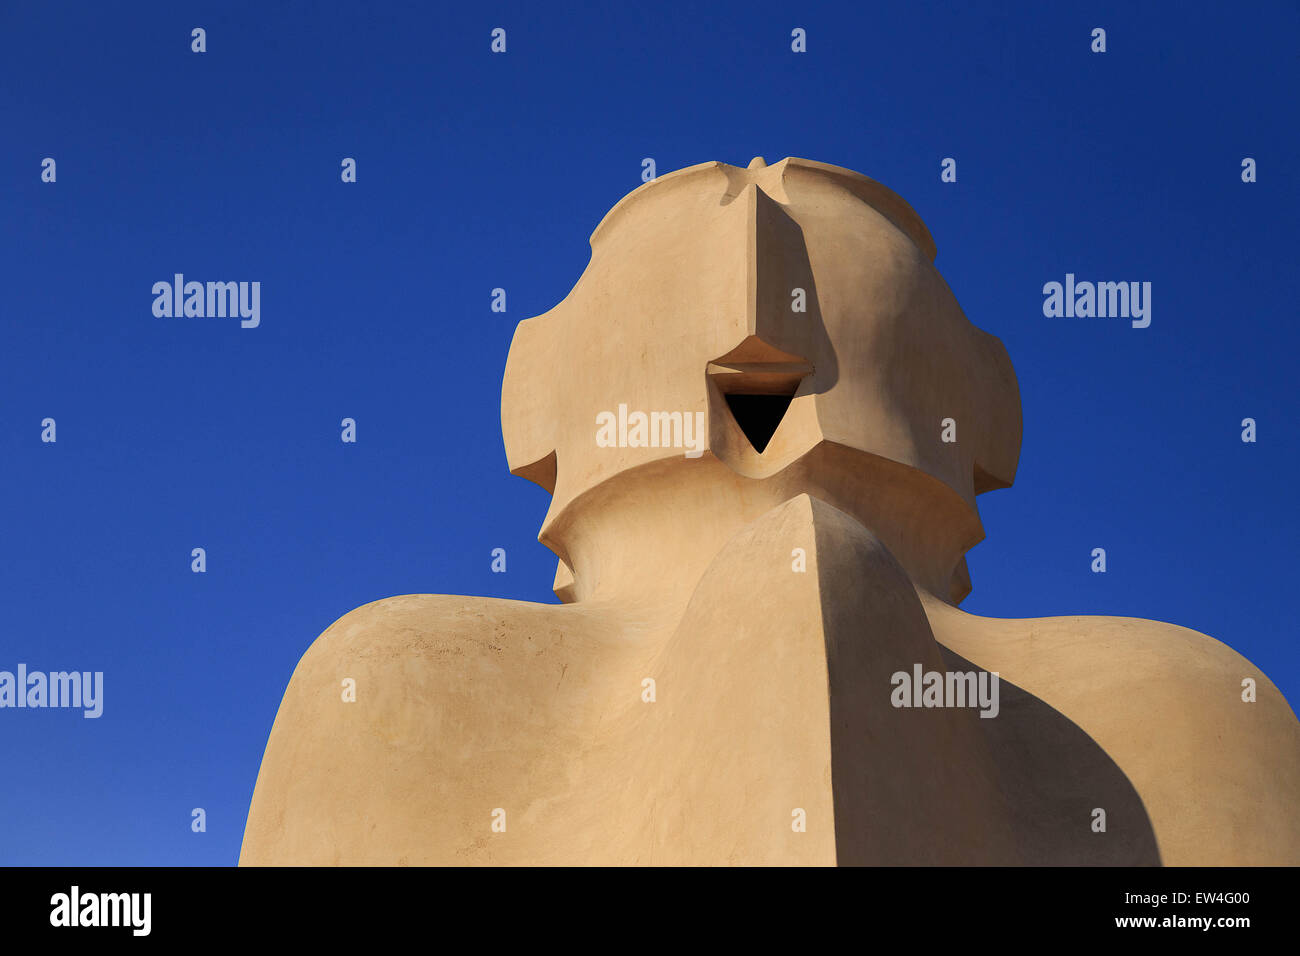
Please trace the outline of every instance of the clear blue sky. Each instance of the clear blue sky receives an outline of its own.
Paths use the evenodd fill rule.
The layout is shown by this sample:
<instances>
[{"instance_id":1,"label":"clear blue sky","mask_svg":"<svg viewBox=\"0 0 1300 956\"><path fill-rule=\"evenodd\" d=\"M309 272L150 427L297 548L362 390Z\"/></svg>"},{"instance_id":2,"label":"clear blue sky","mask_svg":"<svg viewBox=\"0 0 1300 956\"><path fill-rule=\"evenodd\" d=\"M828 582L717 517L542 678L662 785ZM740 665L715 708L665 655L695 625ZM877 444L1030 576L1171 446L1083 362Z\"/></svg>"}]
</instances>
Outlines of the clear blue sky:
<instances>
[{"instance_id":1,"label":"clear blue sky","mask_svg":"<svg viewBox=\"0 0 1300 956\"><path fill-rule=\"evenodd\" d=\"M499 428L499 383L514 324L559 302L587 264L589 232L653 157L660 173L702 161L799 156L859 169L901 193L923 216L939 244L938 264L971 321L1003 339L1019 375L1026 428L1016 487L981 497L987 540L968 555L975 589L963 607L985 615L1118 614L1172 621L1216 636L1251 658L1295 702L1300 696L1294 603L1296 423L1297 12L1290 4L997 3L1006 13L975 12L963 4L764 3L614 4L593 12L494 3L477 10L411 4L7 3L0 12L0 456L1 668L104 670L104 717L62 711L0 710L0 864L234 864L266 736L294 664L318 633L354 606L402 592L463 593L548 601L555 560L535 541L547 496L506 469ZM1070 272L1082 278L1153 282L1152 325L1042 316L1042 285ZM151 286L178 271L193 279L261 281L261 327L244 331L234 319L155 319ZM358 420L358 444L339 442L342 417ZM1092 548L1107 548L1109 573L1089 572ZM489 31L505 27L509 52L491 55ZM190 573L191 548L207 548L208 573ZM340 160L357 158L358 183L340 183ZM941 158L958 160L958 183L940 183ZM1239 422L1258 419L1259 443L1242 444ZM508 549L508 573L490 573L492 548ZM1089 52L1091 29L1107 29L1108 53ZM508 290L508 313L489 311L492 288ZM57 444L40 443L42 418L57 419ZM189 52L194 26L206 28L208 53ZM790 52L792 28L807 29L808 53ZM206 808L208 832L190 832L191 808ZM57 159L57 183L39 182L44 157ZM1245 156L1258 160L1258 183L1240 181Z\"/></svg>"}]
</instances>

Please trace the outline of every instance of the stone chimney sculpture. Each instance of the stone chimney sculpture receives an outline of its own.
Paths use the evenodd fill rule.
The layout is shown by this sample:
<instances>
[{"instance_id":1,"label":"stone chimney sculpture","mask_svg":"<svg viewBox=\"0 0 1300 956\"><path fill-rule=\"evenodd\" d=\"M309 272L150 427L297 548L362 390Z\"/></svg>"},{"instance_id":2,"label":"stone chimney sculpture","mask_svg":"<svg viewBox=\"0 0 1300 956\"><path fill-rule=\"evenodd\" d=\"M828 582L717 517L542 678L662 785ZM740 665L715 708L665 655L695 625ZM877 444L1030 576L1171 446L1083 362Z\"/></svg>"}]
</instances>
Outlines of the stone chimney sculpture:
<instances>
[{"instance_id":1,"label":"stone chimney sculpture","mask_svg":"<svg viewBox=\"0 0 1300 956\"><path fill-rule=\"evenodd\" d=\"M970 589L964 554L984 537L976 496L1014 481L1022 421L1016 376L1001 341L970 324L934 264L936 245L918 215L890 189L847 169L790 157L774 165L706 163L665 175L625 196L595 229L589 266L560 305L517 326L502 387L502 425L509 468L552 494L539 539L557 555L556 605L445 595L392 596L349 612L316 639L295 670L271 731L247 822L240 863L253 864L1300 864L1300 725L1279 690L1247 660L1216 640L1172 624L1105 616L1006 620L971 616L957 607ZM356 702L341 700L343 680L355 680Z\"/></svg>"}]
</instances>

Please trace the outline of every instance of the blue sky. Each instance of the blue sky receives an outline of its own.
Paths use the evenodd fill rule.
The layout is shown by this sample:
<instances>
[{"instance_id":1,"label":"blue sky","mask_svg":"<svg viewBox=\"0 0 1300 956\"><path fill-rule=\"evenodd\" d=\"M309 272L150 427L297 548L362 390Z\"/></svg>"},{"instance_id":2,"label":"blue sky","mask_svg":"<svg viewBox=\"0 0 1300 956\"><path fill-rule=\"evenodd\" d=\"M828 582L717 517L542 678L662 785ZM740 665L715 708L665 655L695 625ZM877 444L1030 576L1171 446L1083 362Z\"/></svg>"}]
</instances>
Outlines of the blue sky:
<instances>
[{"instance_id":1,"label":"blue sky","mask_svg":"<svg viewBox=\"0 0 1300 956\"><path fill-rule=\"evenodd\" d=\"M590 231L654 158L660 173L702 161L799 156L854 168L890 186L916 207L937 240L939 266L971 321L1003 339L1019 376L1026 428L1016 487L980 498L987 539L968 555L975 590L962 607L986 615L1118 614L1172 621L1220 638L1265 670L1294 704L1300 693L1294 614L1295 345L1297 10L1287 5L1000 4L1001 14L948 4L615 4L594 12L526 4L447 10L428 4L188 3L8 4L0 12L0 253L4 283L0 361L0 594L0 668L104 670L104 716L90 721L71 711L0 710L0 864L234 864L265 740L292 668L315 636L352 607L398 593L460 593L549 601L555 559L535 541L547 495L506 471L499 424L500 379L514 324L559 302L586 266ZM151 286L178 271L194 279L261 281L261 327L241 330L237 320L154 318ZM1043 317L1041 286L1070 272L1082 278L1152 282L1152 324ZM339 442L342 417L357 419L358 444ZM493 27L507 29L507 54L488 52ZM1107 548L1108 573L1089 572L1092 548ZM940 183L941 158L957 159L958 183ZM340 183L342 157L358 160L358 182ZM508 290L507 314L489 311L492 288ZM206 548L208 572L190 573L191 548ZM207 29L207 53L190 52L191 28ZM490 573L494 547L508 550L508 573ZM1108 52L1090 53L1090 31L1106 28ZM207 833L190 832L191 808L207 810ZM1245 416L1258 420L1258 443L1239 440ZM57 444L40 442L42 418L57 420ZM792 28L806 29L808 53L790 52ZM1246 156L1258 160L1258 183L1240 181ZM42 158L57 160L57 182L40 182Z\"/></svg>"}]
</instances>

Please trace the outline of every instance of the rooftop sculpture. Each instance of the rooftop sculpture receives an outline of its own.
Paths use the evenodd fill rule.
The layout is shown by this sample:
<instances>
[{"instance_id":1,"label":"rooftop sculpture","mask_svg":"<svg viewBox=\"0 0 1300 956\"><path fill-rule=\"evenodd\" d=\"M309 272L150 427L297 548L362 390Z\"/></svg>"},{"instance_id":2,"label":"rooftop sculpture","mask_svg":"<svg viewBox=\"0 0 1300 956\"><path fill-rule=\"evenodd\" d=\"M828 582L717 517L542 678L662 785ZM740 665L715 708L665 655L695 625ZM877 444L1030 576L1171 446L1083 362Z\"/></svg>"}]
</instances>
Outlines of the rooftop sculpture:
<instances>
[{"instance_id":1,"label":"rooftop sculpture","mask_svg":"<svg viewBox=\"0 0 1300 956\"><path fill-rule=\"evenodd\" d=\"M706 163L663 176L625 196L595 229L588 268L560 305L517 326L502 387L502 425L509 468L553 494L539 539L557 554L556 605L441 595L396 596L352 610L317 639L295 670L270 736L245 831L241 864L1300 864L1300 725L1280 692L1248 661L1212 638L1166 623L1104 616L1008 620L971 616L957 607L971 588L964 554L984 537L976 496L1013 483L1022 435L1017 378L1001 341L970 324L933 263L937 247L918 215L889 189L848 169L792 158L771 165ZM355 680L356 702L340 700L343 680ZM1243 700L1243 680L1255 681L1255 701Z\"/></svg>"}]
</instances>

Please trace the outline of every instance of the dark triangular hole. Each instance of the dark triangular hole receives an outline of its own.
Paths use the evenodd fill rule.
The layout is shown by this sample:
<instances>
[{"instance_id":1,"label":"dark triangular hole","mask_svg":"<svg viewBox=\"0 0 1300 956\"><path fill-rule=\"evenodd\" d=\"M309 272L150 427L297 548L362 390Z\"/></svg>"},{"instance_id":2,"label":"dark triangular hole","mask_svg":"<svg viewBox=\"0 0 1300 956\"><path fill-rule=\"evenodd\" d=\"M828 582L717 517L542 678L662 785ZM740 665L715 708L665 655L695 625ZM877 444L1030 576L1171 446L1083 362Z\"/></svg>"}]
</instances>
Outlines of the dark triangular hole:
<instances>
[{"instance_id":1,"label":"dark triangular hole","mask_svg":"<svg viewBox=\"0 0 1300 956\"><path fill-rule=\"evenodd\" d=\"M761 454L773 436L793 398L794 395L728 394L724 396L735 420L755 450Z\"/></svg>"}]
</instances>

